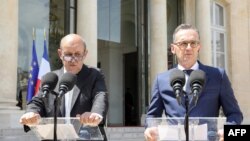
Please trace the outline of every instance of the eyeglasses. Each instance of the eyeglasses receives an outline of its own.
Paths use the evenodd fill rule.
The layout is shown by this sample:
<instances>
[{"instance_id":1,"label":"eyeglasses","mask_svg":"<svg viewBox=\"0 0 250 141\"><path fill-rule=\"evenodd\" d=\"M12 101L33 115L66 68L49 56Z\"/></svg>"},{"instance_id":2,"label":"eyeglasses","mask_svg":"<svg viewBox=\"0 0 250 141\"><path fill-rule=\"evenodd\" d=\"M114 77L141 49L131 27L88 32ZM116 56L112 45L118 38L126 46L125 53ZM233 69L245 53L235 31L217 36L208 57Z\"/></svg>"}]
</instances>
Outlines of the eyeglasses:
<instances>
[{"instance_id":1,"label":"eyeglasses","mask_svg":"<svg viewBox=\"0 0 250 141\"><path fill-rule=\"evenodd\" d=\"M189 44L191 48L196 48L199 43L199 41L192 41L188 42L185 41L181 42L173 43L173 44L178 46L179 48L184 49L188 47Z\"/></svg>"},{"instance_id":2,"label":"eyeglasses","mask_svg":"<svg viewBox=\"0 0 250 141\"><path fill-rule=\"evenodd\" d=\"M62 57L64 61L70 62L74 60L77 61L82 61L83 57L83 55L78 54L74 55L70 54L64 54L66 55L62 55L64 56Z\"/></svg>"}]
</instances>

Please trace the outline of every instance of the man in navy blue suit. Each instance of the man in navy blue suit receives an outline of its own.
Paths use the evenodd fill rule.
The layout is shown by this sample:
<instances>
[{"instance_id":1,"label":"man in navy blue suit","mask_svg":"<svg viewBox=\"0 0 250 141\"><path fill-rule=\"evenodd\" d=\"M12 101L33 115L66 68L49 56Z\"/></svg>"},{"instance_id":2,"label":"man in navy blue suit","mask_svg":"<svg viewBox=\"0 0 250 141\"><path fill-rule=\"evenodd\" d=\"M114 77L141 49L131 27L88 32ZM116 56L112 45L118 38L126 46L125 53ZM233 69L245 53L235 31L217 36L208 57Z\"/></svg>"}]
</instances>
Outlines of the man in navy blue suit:
<instances>
[{"instance_id":1,"label":"man in navy blue suit","mask_svg":"<svg viewBox=\"0 0 250 141\"><path fill-rule=\"evenodd\" d=\"M221 107L228 123L233 124L241 124L243 119L243 115L239 107L238 103L236 99L228 77L224 69L218 68L213 67L202 64L198 59L199 52L201 48L199 33L197 29L191 25L187 24L182 24L176 28L173 35L173 42L171 45L171 51L177 58L178 63L176 67L165 72L158 74L154 82L152 90L152 96L150 104L148 110L147 114L147 118L154 118L161 117L163 112L164 112L167 117L184 117L186 113L185 106L180 105L176 99L176 97L170 84L170 77L172 69L187 70L202 70L205 74L205 83L201 92L198 98L197 104L190 109L189 114L190 117L218 117L220 112ZM147 141L155 141L156 139L154 134L155 132L149 127L145 129L144 135ZM221 141L223 140L223 132L219 130L218 134ZM189 93L186 84L183 88L185 91ZM186 83L189 76L186 73Z\"/></svg>"}]
</instances>

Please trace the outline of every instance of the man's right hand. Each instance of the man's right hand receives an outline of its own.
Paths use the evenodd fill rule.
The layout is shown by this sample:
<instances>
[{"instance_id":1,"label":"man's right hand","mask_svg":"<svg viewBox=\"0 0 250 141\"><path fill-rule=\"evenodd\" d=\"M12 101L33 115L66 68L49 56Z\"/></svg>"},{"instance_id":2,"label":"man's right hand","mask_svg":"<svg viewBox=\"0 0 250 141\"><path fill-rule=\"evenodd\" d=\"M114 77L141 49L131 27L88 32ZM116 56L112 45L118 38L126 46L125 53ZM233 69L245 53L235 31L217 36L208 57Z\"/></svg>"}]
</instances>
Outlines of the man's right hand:
<instances>
[{"instance_id":1,"label":"man's right hand","mask_svg":"<svg viewBox=\"0 0 250 141\"><path fill-rule=\"evenodd\" d=\"M40 118L41 118L39 114L33 112L29 112L24 114L23 114L20 119L19 122L24 125L34 125L38 124Z\"/></svg>"},{"instance_id":2,"label":"man's right hand","mask_svg":"<svg viewBox=\"0 0 250 141\"><path fill-rule=\"evenodd\" d=\"M146 128L146 129L144 133L144 136L146 140L147 141L157 141L158 133L157 127L150 127Z\"/></svg>"}]
</instances>

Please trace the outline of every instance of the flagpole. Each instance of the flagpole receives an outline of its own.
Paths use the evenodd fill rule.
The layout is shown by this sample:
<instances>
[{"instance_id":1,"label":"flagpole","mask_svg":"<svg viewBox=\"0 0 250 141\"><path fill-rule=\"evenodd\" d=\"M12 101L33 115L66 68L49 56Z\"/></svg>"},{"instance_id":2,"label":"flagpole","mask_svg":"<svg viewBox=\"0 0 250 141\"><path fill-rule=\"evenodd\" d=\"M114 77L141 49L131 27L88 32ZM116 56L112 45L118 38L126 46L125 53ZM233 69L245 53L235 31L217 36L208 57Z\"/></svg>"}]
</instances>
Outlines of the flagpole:
<instances>
[{"instance_id":1,"label":"flagpole","mask_svg":"<svg viewBox=\"0 0 250 141\"><path fill-rule=\"evenodd\" d=\"M44 27L44 39L46 42L46 29Z\"/></svg>"},{"instance_id":2,"label":"flagpole","mask_svg":"<svg viewBox=\"0 0 250 141\"><path fill-rule=\"evenodd\" d=\"M36 32L34 27L33 26L33 30L32 37L34 41L36 37L35 32Z\"/></svg>"}]
</instances>

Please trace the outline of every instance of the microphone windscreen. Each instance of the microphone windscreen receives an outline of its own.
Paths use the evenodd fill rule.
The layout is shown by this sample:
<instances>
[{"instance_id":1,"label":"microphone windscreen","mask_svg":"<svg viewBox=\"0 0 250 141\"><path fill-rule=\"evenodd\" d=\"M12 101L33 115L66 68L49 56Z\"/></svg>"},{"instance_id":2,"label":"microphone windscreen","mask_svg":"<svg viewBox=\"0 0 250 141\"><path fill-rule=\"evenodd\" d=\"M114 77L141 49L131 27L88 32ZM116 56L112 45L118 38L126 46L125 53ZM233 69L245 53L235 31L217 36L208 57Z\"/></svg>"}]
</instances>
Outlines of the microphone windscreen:
<instances>
[{"instance_id":1,"label":"microphone windscreen","mask_svg":"<svg viewBox=\"0 0 250 141\"><path fill-rule=\"evenodd\" d=\"M59 83L59 86L64 85L66 85L68 87L68 91L70 91L73 87L75 84L77 80L77 76L76 75L72 73L66 72L62 77Z\"/></svg>"},{"instance_id":2,"label":"microphone windscreen","mask_svg":"<svg viewBox=\"0 0 250 141\"><path fill-rule=\"evenodd\" d=\"M170 80L171 86L172 86L177 83L181 84L183 87L185 83L185 76L184 72L178 69L173 69L170 73Z\"/></svg>"},{"instance_id":3,"label":"microphone windscreen","mask_svg":"<svg viewBox=\"0 0 250 141\"><path fill-rule=\"evenodd\" d=\"M195 83L198 83L203 86L205 82L205 72L201 70L196 70L192 71L192 73L190 74L189 81L190 86L191 86Z\"/></svg>"},{"instance_id":4,"label":"microphone windscreen","mask_svg":"<svg viewBox=\"0 0 250 141\"><path fill-rule=\"evenodd\" d=\"M58 81L58 77L55 73L51 72L46 73L43 77L42 75L41 85L43 85L41 86L48 85L50 90L53 90L56 86Z\"/></svg>"}]
</instances>

